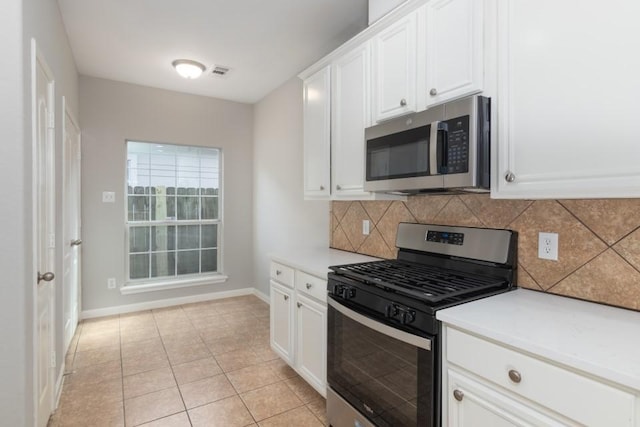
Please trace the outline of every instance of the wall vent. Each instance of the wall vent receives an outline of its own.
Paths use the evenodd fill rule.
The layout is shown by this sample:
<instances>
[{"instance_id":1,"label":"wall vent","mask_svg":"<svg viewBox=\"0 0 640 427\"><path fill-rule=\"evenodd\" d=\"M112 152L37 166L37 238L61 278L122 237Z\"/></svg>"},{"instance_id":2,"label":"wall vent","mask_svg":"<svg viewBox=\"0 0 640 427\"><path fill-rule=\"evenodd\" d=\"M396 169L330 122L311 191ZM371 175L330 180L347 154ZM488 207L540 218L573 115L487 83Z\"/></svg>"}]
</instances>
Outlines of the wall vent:
<instances>
[{"instance_id":1,"label":"wall vent","mask_svg":"<svg viewBox=\"0 0 640 427\"><path fill-rule=\"evenodd\" d=\"M214 76L221 77L228 75L226 74L231 70L227 67L223 66L215 66L212 71L212 73Z\"/></svg>"}]
</instances>

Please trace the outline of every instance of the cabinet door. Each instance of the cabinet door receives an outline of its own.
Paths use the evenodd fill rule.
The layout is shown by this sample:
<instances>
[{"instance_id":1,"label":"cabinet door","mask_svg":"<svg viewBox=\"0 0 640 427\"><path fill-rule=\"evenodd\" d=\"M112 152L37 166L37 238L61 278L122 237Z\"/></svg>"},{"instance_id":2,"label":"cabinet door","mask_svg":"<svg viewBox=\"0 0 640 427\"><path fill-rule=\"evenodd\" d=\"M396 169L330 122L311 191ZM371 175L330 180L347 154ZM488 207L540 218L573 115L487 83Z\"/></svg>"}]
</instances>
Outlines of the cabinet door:
<instances>
[{"instance_id":1,"label":"cabinet door","mask_svg":"<svg viewBox=\"0 0 640 427\"><path fill-rule=\"evenodd\" d=\"M492 198L603 198L640 196L640 148L638 133L638 96L640 92L640 27L636 24L640 12L640 2L616 2L605 7L599 2L559 2L551 0L543 0L535 2L497 1L498 12L497 41L498 68L497 81L498 100L497 147L497 168L492 185Z\"/></svg>"},{"instance_id":2,"label":"cabinet door","mask_svg":"<svg viewBox=\"0 0 640 427\"><path fill-rule=\"evenodd\" d=\"M273 281L270 281L270 339L272 349L281 356L284 360L290 364L294 362L293 347L293 309L292 290L279 285Z\"/></svg>"},{"instance_id":3,"label":"cabinet door","mask_svg":"<svg viewBox=\"0 0 640 427\"><path fill-rule=\"evenodd\" d=\"M370 194L363 191L364 177L365 146L364 129L371 125L370 104L370 44L366 43L334 61L332 69L332 193L334 198L360 196Z\"/></svg>"},{"instance_id":4,"label":"cabinet door","mask_svg":"<svg viewBox=\"0 0 640 427\"><path fill-rule=\"evenodd\" d=\"M302 295L298 295L297 302L297 367L298 373L324 397L326 397L326 354L327 350L326 337L327 324L326 321L326 307L316 303Z\"/></svg>"},{"instance_id":5,"label":"cabinet door","mask_svg":"<svg viewBox=\"0 0 640 427\"><path fill-rule=\"evenodd\" d=\"M426 4L426 74L418 78L426 78L426 105L428 106L481 91L483 86L483 0L432 0Z\"/></svg>"},{"instance_id":6,"label":"cabinet door","mask_svg":"<svg viewBox=\"0 0 640 427\"><path fill-rule=\"evenodd\" d=\"M525 426L532 427L577 425L557 421L500 393L492 388L479 383L453 370L448 370L448 381L449 387L446 399L448 410L448 425L452 427L468 427L485 426L500 427Z\"/></svg>"},{"instance_id":7,"label":"cabinet door","mask_svg":"<svg viewBox=\"0 0 640 427\"><path fill-rule=\"evenodd\" d=\"M417 107L416 98L416 76L417 38L416 34L417 12L414 12L402 18L391 26L383 31L374 38L374 77L375 83L373 88L374 100L374 118L376 122L404 114L416 111Z\"/></svg>"},{"instance_id":8,"label":"cabinet door","mask_svg":"<svg viewBox=\"0 0 640 427\"><path fill-rule=\"evenodd\" d=\"M304 129L303 133L304 145L304 196L308 199L327 199L330 193L330 69L328 65L304 81L303 86L303 111Z\"/></svg>"}]
</instances>

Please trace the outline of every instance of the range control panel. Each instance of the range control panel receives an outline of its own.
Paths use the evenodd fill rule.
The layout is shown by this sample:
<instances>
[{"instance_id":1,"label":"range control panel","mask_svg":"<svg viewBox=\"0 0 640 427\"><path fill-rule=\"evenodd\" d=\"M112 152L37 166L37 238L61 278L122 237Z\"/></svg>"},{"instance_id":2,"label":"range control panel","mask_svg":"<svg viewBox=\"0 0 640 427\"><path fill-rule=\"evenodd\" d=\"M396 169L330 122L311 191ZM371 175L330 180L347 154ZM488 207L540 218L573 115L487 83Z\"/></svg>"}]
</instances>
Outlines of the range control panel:
<instances>
[{"instance_id":1,"label":"range control panel","mask_svg":"<svg viewBox=\"0 0 640 427\"><path fill-rule=\"evenodd\" d=\"M426 235L425 240L429 242L434 242L448 244L459 245L459 246L463 245L464 239L464 234L462 233L445 232L428 230Z\"/></svg>"}]
</instances>

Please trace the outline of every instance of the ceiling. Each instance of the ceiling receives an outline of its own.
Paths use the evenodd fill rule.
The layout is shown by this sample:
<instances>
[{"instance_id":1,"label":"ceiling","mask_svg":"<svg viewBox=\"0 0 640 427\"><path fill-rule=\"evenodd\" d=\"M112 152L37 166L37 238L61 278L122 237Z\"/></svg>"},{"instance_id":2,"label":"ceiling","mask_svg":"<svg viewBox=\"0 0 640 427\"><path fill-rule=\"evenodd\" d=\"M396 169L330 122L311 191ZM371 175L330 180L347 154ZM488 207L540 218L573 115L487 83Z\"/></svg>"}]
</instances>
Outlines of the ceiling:
<instances>
[{"instance_id":1,"label":"ceiling","mask_svg":"<svg viewBox=\"0 0 640 427\"><path fill-rule=\"evenodd\" d=\"M254 103L366 27L368 17L367 0L58 0L79 74L154 87L248 103ZM197 80L186 80L178 76L170 63L176 59L192 59L207 65L206 73ZM227 66L231 70L224 78L211 74L214 65Z\"/></svg>"}]
</instances>

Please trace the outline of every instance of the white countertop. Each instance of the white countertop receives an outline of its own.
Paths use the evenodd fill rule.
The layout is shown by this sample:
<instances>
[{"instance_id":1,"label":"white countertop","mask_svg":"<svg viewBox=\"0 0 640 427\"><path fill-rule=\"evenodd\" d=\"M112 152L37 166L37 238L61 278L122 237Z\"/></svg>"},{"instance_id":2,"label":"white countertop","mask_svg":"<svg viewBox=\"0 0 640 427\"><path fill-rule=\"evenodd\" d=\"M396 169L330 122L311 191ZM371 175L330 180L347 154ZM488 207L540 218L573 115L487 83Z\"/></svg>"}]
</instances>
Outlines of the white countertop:
<instances>
[{"instance_id":1,"label":"white countertop","mask_svg":"<svg viewBox=\"0 0 640 427\"><path fill-rule=\"evenodd\" d=\"M302 271L315 276L325 278L329 271L328 266L374 261L378 261L380 259L372 257L329 248L307 248L299 250L292 249L269 254L272 260Z\"/></svg>"},{"instance_id":2,"label":"white countertop","mask_svg":"<svg viewBox=\"0 0 640 427\"><path fill-rule=\"evenodd\" d=\"M437 318L445 323L557 362L640 391L640 312L621 309L523 289L514 291L449 308L437 312Z\"/></svg>"}]
</instances>

